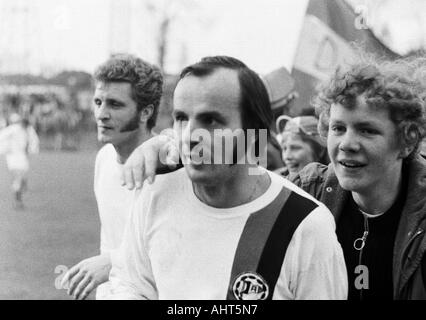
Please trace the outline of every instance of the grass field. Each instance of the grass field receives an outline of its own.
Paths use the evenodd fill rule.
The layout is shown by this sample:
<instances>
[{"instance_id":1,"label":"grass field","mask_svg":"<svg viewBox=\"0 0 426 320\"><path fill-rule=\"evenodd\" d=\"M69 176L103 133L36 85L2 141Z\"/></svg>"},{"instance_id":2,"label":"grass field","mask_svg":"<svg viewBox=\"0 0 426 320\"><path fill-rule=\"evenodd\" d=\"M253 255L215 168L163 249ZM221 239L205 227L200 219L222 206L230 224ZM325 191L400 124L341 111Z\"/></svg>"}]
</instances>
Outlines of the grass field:
<instances>
[{"instance_id":1,"label":"grass field","mask_svg":"<svg viewBox=\"0 0 426 320\"><path fill-rule=\"evenodd\" d=\"M0 299L69 299L64 290L55 289L55 279L62 274L54 272L57 266L62 265L70 267L84 258L97 254L99 245L99 222L92 184L94 162L96 151L84 151L72 153L58 152L44 152L32 158L31 170L29 178L29 190L24 199L27 208L21 212L13 210L9 174L6 168L4 158L0 156Z\"/></svg>"}]
</instances>

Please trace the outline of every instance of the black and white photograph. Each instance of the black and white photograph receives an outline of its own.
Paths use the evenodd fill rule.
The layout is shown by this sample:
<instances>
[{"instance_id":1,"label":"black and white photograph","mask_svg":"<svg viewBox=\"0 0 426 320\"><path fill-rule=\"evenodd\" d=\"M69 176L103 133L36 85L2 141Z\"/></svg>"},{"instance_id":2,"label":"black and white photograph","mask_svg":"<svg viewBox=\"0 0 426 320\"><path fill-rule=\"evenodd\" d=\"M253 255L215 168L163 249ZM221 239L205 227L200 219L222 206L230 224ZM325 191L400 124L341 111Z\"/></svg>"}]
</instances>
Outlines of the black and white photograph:
<instances>
[{"instance_id":1,"label":"black and white photograph","mask_svg":"<svg viewBox=\"0 0 426 320\"><path fill-rule=\"evenodd\" d=\"M0 300L162 300L159 313L167 319L255 318L267 309L262 300L334 300L365 301L426 300L426 0L0 0Z\"/></svg>"}]
</instances>

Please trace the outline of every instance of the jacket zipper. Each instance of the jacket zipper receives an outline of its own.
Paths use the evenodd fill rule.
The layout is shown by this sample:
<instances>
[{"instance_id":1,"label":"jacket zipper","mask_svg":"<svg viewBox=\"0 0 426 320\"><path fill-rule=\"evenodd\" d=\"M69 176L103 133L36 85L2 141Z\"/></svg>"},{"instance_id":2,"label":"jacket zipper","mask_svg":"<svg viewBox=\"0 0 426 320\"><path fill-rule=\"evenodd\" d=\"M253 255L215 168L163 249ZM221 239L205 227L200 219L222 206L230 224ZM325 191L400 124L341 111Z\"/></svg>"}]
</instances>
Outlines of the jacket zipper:
<instances>
[{"instance_id":1,"label":"jacket zipper","mask_svg":"<svg viewBox=\"0 0 426 320\"><path fill-rule=\"evenodd\" d=\"M363 214L364 220L364 230L363 235L361 238L357 238L354 243L354 248L359 251L359 256L358 265L362 265L362 263L363 249L366 243L369 232L368 217L364 215ZM363 288L361 288L360 291L360 300L363 300Z\"/></svg>"},{"instance_id":2,"label":"jacket zipper","mask_svg":"<svg viewBox=\"0 0 426 320\"><path fill-rule=\"evenodd\" d=\"M418 229L414 235L410 238L406 246L405 246L403 251L402 252L402 257L404 257L406 251L415 239L416 238L425 231L421 228L419 229Z\"/></svg>"},{"instance_id":3,"label":"jacket zipper","mask_svg":"<svg viewBox=\"0 0 426 320\"><path fill-rule=\"evenodd\" d=\"M424 229L420 228L415 232L415 233L408 241L402 252L402 256L400 257L404 257L406 252L414 240L425 231ZM401 261L401 265L400 267L402 272L403 265L403 261ZM403 288L398 288L398 296L402 289Z\"/></svg>"}]
</instances>

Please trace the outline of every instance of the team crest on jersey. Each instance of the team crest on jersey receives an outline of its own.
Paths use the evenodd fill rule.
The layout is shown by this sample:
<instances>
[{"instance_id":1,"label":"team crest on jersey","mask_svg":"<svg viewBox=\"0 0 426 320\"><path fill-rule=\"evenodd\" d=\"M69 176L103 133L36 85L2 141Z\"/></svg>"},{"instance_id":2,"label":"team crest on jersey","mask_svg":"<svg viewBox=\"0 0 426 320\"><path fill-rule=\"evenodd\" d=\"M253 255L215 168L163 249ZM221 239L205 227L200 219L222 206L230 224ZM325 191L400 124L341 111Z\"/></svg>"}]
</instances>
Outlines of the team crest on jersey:
<instances>
[{"instance_id":1,"label":"team crest on jersey","mask_svg":"<svg viewBox=\"0 0 426 320\"><path fill-rule=\"evenodd\" d=\"M235 280L233 286L233 294L237 300L264 300L268 297L269 291L269 287L265 280L259 275L253 272L249 272L239 275Z\"/></svg>"}]
</instances>

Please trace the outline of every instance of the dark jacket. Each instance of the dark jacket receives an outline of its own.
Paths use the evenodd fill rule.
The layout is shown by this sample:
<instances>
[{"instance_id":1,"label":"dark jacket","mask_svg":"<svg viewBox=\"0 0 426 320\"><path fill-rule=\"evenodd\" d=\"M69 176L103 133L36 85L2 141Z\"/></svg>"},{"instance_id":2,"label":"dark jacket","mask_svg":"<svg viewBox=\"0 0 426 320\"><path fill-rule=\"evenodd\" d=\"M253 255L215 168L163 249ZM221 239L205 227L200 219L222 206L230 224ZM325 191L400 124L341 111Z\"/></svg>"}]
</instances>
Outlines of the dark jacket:
<instances>
[{"instance_id":1,"label":"dark jacket","mask_svg":"<svg viewBox=\"0 0 426 320\"><path fill-rule=\"evenodd\" d=\"M393 267L394 299L426 299L426 258L425 254L426 246L426 160L419 156L407 163L408 181L407 196L400 220L394 244ZM289 177L294 183L325 204L333 214L337 222L342 212L343 208L349 196L349 192L342 189L339 184L331 164L328 167L317 163L311 163L296 175Z\"/></svg>"}]
</instances>

